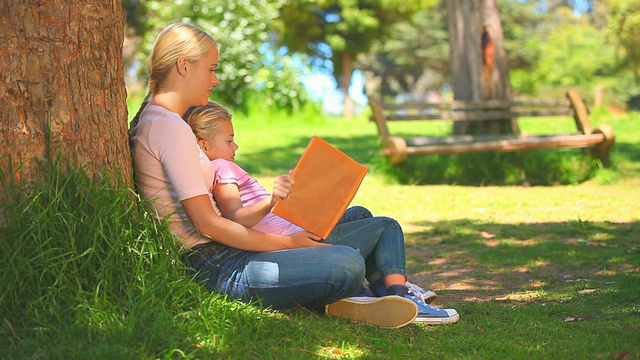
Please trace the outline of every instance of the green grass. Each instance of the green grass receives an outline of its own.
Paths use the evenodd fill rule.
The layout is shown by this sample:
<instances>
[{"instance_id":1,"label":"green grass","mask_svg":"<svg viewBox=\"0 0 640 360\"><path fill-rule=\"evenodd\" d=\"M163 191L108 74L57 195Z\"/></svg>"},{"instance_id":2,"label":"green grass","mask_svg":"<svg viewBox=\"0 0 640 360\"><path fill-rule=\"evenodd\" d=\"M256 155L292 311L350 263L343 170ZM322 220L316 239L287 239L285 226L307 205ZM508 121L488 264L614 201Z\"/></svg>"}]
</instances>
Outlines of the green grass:
<instances>
[{"instance_id":1,"label":"green grass","mask_svg":"<svg viewBox=\"0 0 640 360\"><path fill-rule=\"evenodd\" d=\"M640 210L637 204L640 193L640 116L636 114L618 118L594 113L592 122L611 123L618 137L612 154L613 168L595 168L587 180L559 186L462 186L451 180L427 185L408 185L378 157L374 125L363 119L319 118L310 111L292 119L285 114L270 113L249 117L237 114L234 120L239 145L238 162L257 176L269 190L274 177L293 167L312 134L321 136L371 168L354 202L399 220L406 233L408 271L413 282L438 292L437 304L458 309L462 317L457 324L442 326L411 325L402 329L388 330L331 318L294 312L274 312L209 294L186 276L173 239L164 227L157 224L131 191L91 180L80 169L67 168L58 160L41 168L45 181L15 187L3 183L5 201L0 204L3 228L0 234L0 357L10 359L70 358L87 359L225 358L244 359L373 358L436 358L469 359L486 358L585 359L640 358ZM555 156L551 150L540 156Z\"/></svg>"}]
</instances>

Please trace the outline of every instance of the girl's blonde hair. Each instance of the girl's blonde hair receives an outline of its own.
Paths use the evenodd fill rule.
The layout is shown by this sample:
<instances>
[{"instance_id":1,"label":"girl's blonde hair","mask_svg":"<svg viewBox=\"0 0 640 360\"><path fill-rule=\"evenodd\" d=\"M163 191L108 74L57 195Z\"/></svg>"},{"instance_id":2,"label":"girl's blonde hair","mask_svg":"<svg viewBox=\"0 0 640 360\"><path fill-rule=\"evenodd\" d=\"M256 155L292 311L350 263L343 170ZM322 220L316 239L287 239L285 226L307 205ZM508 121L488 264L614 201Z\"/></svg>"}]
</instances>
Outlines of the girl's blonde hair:
<instances>
[{"instance_id":1,"label":"girl's blonde hair","mask_svg":"<svg viewBox=\"0 0 640 360\"><path fill-rule=\"evenodd\" d=\"M171 70L175 65L180 57L184 56L191 62L197 61L204 57L212 47L217 45L214 39L204 31L197 27L189 24L179 23L175 23L164 28L155 39L148 63L149 81L148 85L149 91L137 113L130 124L130 137L132 136L141 114L152 95L162 90L166 80Z\"/></svg>"},{"instance_id":2,"label":"girl's blonde hair","mask_svg":"<svg viewBox=\"0 0 640 360\"><path fill-rule=\"evenodd\" d=\"M209 100L207 106L195 106L188 109L184 116L185 121L188 123L198 140L203 140L210 135L214 134L217 128L226 121L231 121L232 116L225 107L215 101Z\"/></svg>"}]
</instances>

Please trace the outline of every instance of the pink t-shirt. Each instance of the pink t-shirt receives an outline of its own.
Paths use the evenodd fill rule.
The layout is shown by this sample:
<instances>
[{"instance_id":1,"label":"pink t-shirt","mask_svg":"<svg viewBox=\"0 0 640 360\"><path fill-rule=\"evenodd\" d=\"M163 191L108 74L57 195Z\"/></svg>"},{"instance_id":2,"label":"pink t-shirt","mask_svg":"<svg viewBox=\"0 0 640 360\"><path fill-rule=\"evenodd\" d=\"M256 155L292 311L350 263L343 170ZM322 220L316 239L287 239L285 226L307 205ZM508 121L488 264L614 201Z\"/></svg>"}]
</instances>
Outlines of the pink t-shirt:
<instances>
[{"instance_id":1,"label":"pink t-shirt","mask_svg":"<svg viewBox=\"0 0 640 360\"><path fill-rule=\"evenodd\" d=\"M208 189L213 180L213 169L211 163L198 146L196 138L188 124L177 114L150 102L143 110L133 138L134 148L133 152L135 176L135 181L144 198L152 200L152 205L158 219L167 219L171 229L187 247L210 240L201 238L196 229L187 216L181 201L207 193L217 214L220 214Z\"/></svg>"},{"instance_id":2,"label":"pink t-shirt","mask_svg":"<svg viewBox=\"0 0 640 360\"><path fill-rule=\"evenodd\" d=\"M214 171L214 178L211 193L216 184L233 184L237 185L241 201L243 206L250 206L269 196L269 194L266 190L256 179L252 177L242 168L233 162L222 159L216 159L211 161ZM291 235L304 230L292 223L270 212L258 223L251 228L263 232L284 235Z\"/></svg>"}]
</instances>

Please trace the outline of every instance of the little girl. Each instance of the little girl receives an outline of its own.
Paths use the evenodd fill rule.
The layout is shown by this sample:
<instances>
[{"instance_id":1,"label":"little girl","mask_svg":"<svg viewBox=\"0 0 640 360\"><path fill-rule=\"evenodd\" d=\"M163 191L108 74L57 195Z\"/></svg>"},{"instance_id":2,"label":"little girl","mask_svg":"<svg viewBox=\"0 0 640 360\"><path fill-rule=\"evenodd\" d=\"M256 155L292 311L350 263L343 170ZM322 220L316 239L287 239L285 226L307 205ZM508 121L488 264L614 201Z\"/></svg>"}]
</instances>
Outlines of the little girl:
<instances>
[{"instance_id":1,"label":"little girl","mask_svg":"<svg viewBox=\"0 0 640 360\"><path fill-rule=\"evenodd\" d=\"M222 216L258 231L284 235L291 235L305 230L270 212L278 198L287 199L294 182L291 173L277 177L271 194L242 168L234 163L236 151L238 147L234 140L234 132L231 120L232 116L223 106L216 102L210 100L207 106L189 108L184 116L196 136L198 144L211 161L214 169L214 179L211 190ZM440 324L456 322L460 316L452 309L441 309L428 305L438 296L432 291L424 290L406 281L405 273L404 238L399 224L394 220L387 217L374 217L365 207L355 206L347 209L345 213L332 232L323 242L351 246L360 250L367 266L366 278L369 280L371 289L376 296L395 295L405 297L418 305L418 315L413 322L431 324ZM389 274L383 278L381 272Z\"/></svg>"},{"instance_id":2,"label":"little girl","mask_svg":"<svg viewBox=\"0 0 640 360\"><path fill-rule=\"evenodd\" d=\"M234 133L231 121L232 116L223 106L213 101L209 101L209 105L205 107L192 107L185 113L185 118L196 135L200 147L211 161L214 168L214 181L210 190L215 198L222 216L246 226L259 231L283 235L292 235L304 229L270 212L278 198L286 199L293 182L290 174L280 176L275 179L273 193L269 194L265 188L254 178L234 162L235 158L235 151L239 148L234 139Z\"/></svg>"}]
</instances>

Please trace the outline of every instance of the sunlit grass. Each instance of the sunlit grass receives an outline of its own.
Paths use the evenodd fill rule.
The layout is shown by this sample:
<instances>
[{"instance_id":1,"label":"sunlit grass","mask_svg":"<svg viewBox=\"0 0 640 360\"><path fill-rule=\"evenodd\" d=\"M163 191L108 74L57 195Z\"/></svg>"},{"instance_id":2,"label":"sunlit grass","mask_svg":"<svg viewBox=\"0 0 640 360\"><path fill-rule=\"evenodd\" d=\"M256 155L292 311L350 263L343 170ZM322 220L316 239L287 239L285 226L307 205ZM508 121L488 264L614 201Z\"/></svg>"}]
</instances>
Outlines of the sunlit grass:
<instances>
[{"instance_id":1,"label":"sunlit grass","mask_svg":"<svg viewBox=\"0 0 640 360\"><path fill-rule=\"evenodd\" d=\"M371 168L353 203L399 220L406 233L408 271L413 282L438 292L437 304L456 308L462 316L458 324L442 326L413 325L395 331L312 314L276 311L228 300L208 292L185 275L174 238L151 215L131 190L92 180L79 169L68 168L59 161L42 168L45 181L13 187L3 184L5 200L0 206L4 219L0 235L0 353L2 358L154 359L161 358L307 359L312 358L460 358L611 359L625 351L629 359L640 357L640 294L640 260L638 192L640 124L637 114L592 120L611 123L618 133L618 142L614 148L612 169L598 169L592 179L569 186L463 186L451 184L404 185L380 165L374 125L362 117L354 119L324 118L311 112L295 118L280 114L263 116L235 114L234 122L240 147L237 160L269 188L274 177L292 168L312 135L320 135Z\"/></svg>"}]
</instances>

